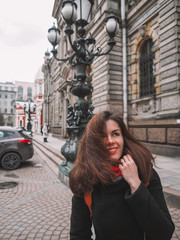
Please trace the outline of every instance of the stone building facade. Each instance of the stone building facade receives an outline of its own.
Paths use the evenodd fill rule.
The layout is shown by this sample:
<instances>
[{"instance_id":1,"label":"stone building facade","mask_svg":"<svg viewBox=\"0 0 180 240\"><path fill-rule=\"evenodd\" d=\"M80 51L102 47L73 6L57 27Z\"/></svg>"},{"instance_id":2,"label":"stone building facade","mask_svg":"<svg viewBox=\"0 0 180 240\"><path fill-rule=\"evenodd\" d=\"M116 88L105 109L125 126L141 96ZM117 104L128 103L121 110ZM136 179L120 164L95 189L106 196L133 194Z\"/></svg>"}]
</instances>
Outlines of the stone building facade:
<instances>
[{"instance_id":1,"label":"stone building facade","mask_svg":"<svg viewBox=\"0 0 180 240\"><path fill-rule=\"evenodd\" d=\"M35 76L34 83L35 89L34 102L36 106L35 117L33 123L33 132L35 132L39 134L41 134L41 129L43 125L43 108L44 86L44 75L40 68L37 72Z\"/></svg>"},{"instance_id":2,"label":"stone building facade","mask_svg":"<svg viewBox=\"0 0 180 240\"><path fill-rule=\"evenodd\" d=\"M13 82L0 82L0 111L3 115L4 119L4 124L6 125L13 126L14 124L14 123L15 101L16 95L15 86Z\"/></svg>"},{"instance_id":3,"label":"stone building facade","mask_svg":"<svg viewBox=\"0 0 180 240\"><path fill-rule=\"evenodd\" d=\"M161 154L175 156L180 156L180 67L180 55L179 51L180 41L180 2L177 0L133 0L124 1L116 0L95 0L87 31L91 33L96 40L96 46L101 47L103 51L107 50L107 45L108 37L104 29L104 20L112 10L119 19L120 27L119 31L115 39L116 44L111 52L107 55L95 59L91 67L90 76L93 88L92 97L92 102L95 107L94 113L107 109L120 111L125 118L128 126L135 135L156 154ZM66 126L67 106L75 101L75 97L69 93L69 89L73 83L75 71L65 62L57 62L53 57L49 62L49 83L50 81L49 95L50 121L52 133L62 137L66 134ZM61 32L61 39L58 48L58 57L63 58L71 53L71 48L64 32L65 28L65 24L62 20L61 15L61 9L62 1L55 0L53 10L53 16L57 21L58 28ZM127 114L123 115L125 111L125 103L127 100ZM125 10L125 19L122 18L123 14L123 6ZM127 77L127 82L123 80Z\"/></svg>"},{"instance_id":4,"label":"stone building facade","mask_svg":"<svg viewBox=\"0 0 180 240\"><path fill-rule=\"evenodd\" d=\"M66 62L57 62L54 58L43 64L42 68L45 76L45 86L47 86L50 80L49 93L50 128L54 136L66 137L66 125L67 127L66 118L68 113L67 109L68 105L73 105L77 98L70 93L70 89L75 79L76 69L70 67L70 65ZM121 54L120 34L119 32L116 41L116 45L112 50L111 54L95 59L93 64L89 70L88 79L93 86L94 91L91 99L95 108L95 112L105 109L118 109L122 103L120 100L122 93L121 87L122 83L118 81L121 68L120 58ZM104 52L108 49L107 43L108 37L106 32L104 29L106 17L113 11L118 15L119 3L112 1L99 1L100 5L97 0L93 6L90 23L86 32L90 32L96 39L96 47L101 47ZM64 58L72 53L72 50L67 37L64 31L66 27L65 23L61 17L61 6L63 1L54 1L53 17L57 19L57 24L60 31L61 39L58 48L58 58ZM76 29L74 28L75 33L72 40L75 41Z\"/></svg>"},{"instance_id":5,"label":"stone building facade","mask_svg":"<svg viewBox=\"0 0 180 240\"><path fill-rule=\"evenodd\" d=\"M180 155L180 87L180 56L179 52L180 40L179 32L180 28L180 2L175 0L144 1L136 1L132 5L127 13L127 23L128 29L127 33L128 51L128 64L129 110L129 126L132 130L151 150L157 154L174 155Z\"/></svg>"},{"instance_id":6,"label":"stone building facade","mask_svg":"<svg viewBox=\"0 0 180 240\"><path fill-rule=\"evenodd\" d=\"M66 133L66 125L67 109L69 102L73 103L72 96L69 91L71 85L72 75L73 70L69 69L64 62L58 62L52 58L48 58L49 54L47 51L45 54L45 59L44 63L42 67L42 71L44 74L44 98L43 117L43 121L48 123L48 125L53 136L60 137L65 137Z\"/></svg>"}]
</instances>

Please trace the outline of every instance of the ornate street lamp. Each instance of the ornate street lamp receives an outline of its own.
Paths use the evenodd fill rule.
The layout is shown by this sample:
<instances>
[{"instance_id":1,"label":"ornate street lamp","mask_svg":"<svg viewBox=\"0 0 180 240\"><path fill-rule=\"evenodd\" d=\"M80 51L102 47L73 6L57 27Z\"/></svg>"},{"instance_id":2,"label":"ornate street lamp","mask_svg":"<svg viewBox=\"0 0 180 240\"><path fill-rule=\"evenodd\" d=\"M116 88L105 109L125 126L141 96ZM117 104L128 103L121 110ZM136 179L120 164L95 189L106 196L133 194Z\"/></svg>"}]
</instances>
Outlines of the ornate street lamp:
<instances>
[{"instance_id":1,"label":"ornate street lamp","mask_svg":"<svg viewBox=\"0 0 180 240\"><path fill-rule=\"evenodd\" d=\"M61 14L63 19L67 25L65 31L68 37L70 45L74 52L72 55L64 59L57 58L57 46L60 40L60 31L54 26L48 30L48 39L53 46L52 53L54 57L57 61L69 61L71 66L76 66L76 84L71 87L70 91L73 95L78 96L78 100L74 104L74 106L69 105L68 108L67 124L68 122L67 132L69 136L65 144L61 149L61 153L65 156L66 160L60 166L60 171L68 176L70 170L75 159L79 140L81 139L84 130L88 121L93 115L94 106L87 100L84 98L89 95L92 91L92 86L89 84L87 84L86 77L87 68L91 65L95 57L103 56L109 53L112 49L115 44L114 38L117 31L118 27L117 19L112 12L106 20L106 30L109 36L109 40L108 42L109 48L106 52L102 52L102 49L99 47L94 50L95 40L91 34L85 39L86 31L84 27L88 24L88 20L94 1L92 0L65 0L62 4L62 9ZM77 28L77 33L78 37L76 41L72 42L71 36L74 32L72 28L72 24L76 24Z\"/></svg>"},{"instance_id":2,"label":"ornate street lamp","mask_svg":"<svg viewBox=\"0 0 180 240\"><path fill-rule=\"evenodd\" d=\"M27 99L28 106L28 110L26 110L27 107L25 103L24 106L24 112L28 114L28 120L27 118L28 121L27 126L27 130L28 132L32 132L31 116L32 113L35 113L36 109L36 105L34 103L33 110L31 110L31 107L32 99L30 98Z\"/></svg>"}]
</instances>

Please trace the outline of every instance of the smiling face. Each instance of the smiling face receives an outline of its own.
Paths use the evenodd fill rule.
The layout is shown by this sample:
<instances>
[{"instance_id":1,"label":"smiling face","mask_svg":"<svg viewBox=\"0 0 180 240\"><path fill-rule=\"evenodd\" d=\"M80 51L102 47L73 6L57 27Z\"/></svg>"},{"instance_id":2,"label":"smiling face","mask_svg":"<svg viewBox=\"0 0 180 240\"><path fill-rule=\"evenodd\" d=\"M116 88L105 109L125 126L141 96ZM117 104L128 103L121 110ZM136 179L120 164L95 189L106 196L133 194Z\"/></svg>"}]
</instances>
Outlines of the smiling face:
<instances>
[{"instance_id":1,"label":"smiling face","mask_svg":"<svg viewBox=\"0 0 180 240\"><path fill-rule=\"evenodd\" d=\"M124 142L120 127L119 126L117 122L113 120L107 120L105 126L105 131L104 142L107 149L109 153L109 158L114 162L118 161L122 155L124 146Z\"/></svg>"}]
</instances>

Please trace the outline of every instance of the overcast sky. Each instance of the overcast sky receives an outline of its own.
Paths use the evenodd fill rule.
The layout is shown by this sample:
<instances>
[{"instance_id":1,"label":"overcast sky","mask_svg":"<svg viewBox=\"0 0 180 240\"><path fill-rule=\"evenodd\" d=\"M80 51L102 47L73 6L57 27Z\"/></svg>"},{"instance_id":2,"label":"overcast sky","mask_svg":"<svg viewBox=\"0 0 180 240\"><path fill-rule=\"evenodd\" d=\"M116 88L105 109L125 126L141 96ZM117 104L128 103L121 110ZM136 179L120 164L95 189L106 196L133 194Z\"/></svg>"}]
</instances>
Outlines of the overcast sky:
<instances>
[{"instance_id":1,"label":"overcast sky","mask_svg":"<svg viewBox=\"0 0 180 240\"><path fill-rule=\"evenodd\" d=\"M47 39L47 32L49 28L53 26L53 22L57 22L52 16L53 5L55 0L7 0L5 1L1 0L0 13L0 82L13 81L18 81L33 82L38 69L42 66L44 54L48 48L49 52L51 50L51 46Z\"/></svg>"}]
</instances>

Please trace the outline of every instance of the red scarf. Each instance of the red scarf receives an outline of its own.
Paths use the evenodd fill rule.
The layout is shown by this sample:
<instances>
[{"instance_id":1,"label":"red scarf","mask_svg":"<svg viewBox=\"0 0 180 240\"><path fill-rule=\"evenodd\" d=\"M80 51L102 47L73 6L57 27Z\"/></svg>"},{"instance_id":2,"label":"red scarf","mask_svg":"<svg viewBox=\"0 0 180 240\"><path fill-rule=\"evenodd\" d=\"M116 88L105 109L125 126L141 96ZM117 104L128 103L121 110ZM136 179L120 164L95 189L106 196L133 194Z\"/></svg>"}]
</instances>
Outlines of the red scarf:
<instances>
[{"instance_id":1,"label":"red scarf","mask_svg":"<svg viewBox=\"0 0 180 240\"><path fill-rule=\"evenodd\" d=\"M116 179L114 179L114 181L118 181L120 178L118 177L122 176L122 172L121 174L119 167L112 166L112 170L116 173ZM147 188L149 186L149 182L148 182L144 184Z\"/></svg>"},{"instance_id":2,"label":"red scarf","mask_svg":"<svg viewBox=\"0 0 180 240\"><path fill-rule=\"evenodd\" d=\"M119 167L112 166L112 170L115 172L116 176L117 177L122 176L122 172L121 174Z\"/></svg>"}]
</instances>

